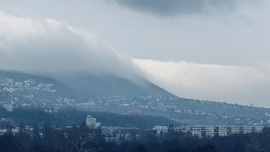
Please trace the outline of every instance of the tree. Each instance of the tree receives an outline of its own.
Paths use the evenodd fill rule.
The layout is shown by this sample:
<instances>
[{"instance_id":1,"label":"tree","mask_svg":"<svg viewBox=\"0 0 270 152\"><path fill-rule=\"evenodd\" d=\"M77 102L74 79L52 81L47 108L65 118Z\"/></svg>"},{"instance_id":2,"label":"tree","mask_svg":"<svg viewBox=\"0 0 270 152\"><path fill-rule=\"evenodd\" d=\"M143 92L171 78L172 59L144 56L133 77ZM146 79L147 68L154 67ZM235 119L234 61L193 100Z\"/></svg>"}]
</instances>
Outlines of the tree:
<instances>
[{"instance_id":1,"label":"tree","mask_svg":"<svg viewBox=\"0 0 270 152\"><path fill-rule=\"evenodd\" d=\"M17 149L21 152L29 152L32 146L33 141L30 136L29 134L23 132L19 133L16 137L16 143Z\"/></svg>"},{"instance_id":2,"label":"tree","mask_svg":"<svg viewBox=\"0 0 270 152\"><path fill-rule=\"evenodd\" d=\"M216 152L216 150L215 146L208 143L207 145L203 146L201 146L197 147L196 152Z\"/></svg>"},{"instance_id":3,"label":"tree","mask_svg":"<svg viewBox=\"0 0 270 152\"><path fill-rule=\"evenodd\" d=\"M56 147L62 151L69 152L95 152L100 149L101 144L100 143L100 139L98 134L99 134L98 130L93 130L82 127L83 128L72 128L65 131L57 138Z\"/></svg>"},{"instance_id":4,"label":"tree","mask_svg":"<svg viewBox=\"0 0 270 152\"><path fill-rule=\"evenodd\" d=\"M23 134L25 131L25 124L22 122L20 122L19 127L19 134Z\"/></svg>"},{"instance_id":5,"label":"tree","mask_svg":"<svg viewBox=\"0 0 270 152\"><path fill-rule=\"evenodd\" d=\"M12 135L12 129L13 127L9 121L6 125L6 134L8 135Z\"/></svg>"},{"instance_id":6,"label":"tree","mask_svg":"<svg viewBox=\"0 0 270 152\"><path fill-rule=\"evenodd\" d=\"M136 149L136 152L146 152L147 151L146 147L142 144L139 144Z\"/></svg>"}]
</instances>

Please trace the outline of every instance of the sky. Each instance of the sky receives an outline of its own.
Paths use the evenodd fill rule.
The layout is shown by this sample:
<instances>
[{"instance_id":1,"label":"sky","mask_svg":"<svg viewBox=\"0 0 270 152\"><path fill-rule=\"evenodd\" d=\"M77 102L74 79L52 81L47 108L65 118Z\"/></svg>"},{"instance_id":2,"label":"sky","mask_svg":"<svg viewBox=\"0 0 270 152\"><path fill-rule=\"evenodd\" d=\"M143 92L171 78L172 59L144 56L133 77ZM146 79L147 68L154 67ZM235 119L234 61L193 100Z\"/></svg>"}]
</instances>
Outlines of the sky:
<instances>
[{"instance_id":1,"label":"sky","mask_svg":"<svg viewBox=\"0 0 270 152\"><path fill-rule=\"evenodd\" d=\"M0 0L0 68L42 72L38 69L53 73L61 69L65 71L85 71L93 73L97 71L118 73L120 75L132 75L133 71L137 71L147 79L180 97L242 104L259 106L270 107L269 95L270 85L270 30L269 26L270 2L266 0L25 0L21 2L13 0L6 1Z\"/></svg>"}]
</instances>

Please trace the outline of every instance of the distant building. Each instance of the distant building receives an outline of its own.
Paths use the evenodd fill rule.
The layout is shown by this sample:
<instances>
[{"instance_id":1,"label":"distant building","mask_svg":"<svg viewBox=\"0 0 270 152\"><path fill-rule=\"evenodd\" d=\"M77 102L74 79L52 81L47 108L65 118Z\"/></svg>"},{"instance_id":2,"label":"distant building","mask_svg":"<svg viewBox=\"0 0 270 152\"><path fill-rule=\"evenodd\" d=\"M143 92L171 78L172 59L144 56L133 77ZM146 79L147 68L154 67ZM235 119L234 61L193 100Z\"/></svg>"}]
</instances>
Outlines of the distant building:
<instances>
[{"instance_id":1,"label":"distant building","mask_svg":"<svg viewBox=\"0 0 270 152\"><path fill-rule=\"evenodd\" d=\"M11 134L14 135L18 134L19 133L19 129L17 126L16 128L12 128L10 131ZM0 131L0 136L4 135L9 131L5 128L1 128Z\"/></svg>"},{"instance_id":2,"label":"distant building","mask_svg":"<svg viewBox=\"0 0 270 152\"><path fill-rule=\"evenodd\" d=\"M137 128L133 128L117 127L108 127L102 126L101 129L101 131L104 137L106 142L115 142L116 144L120 144L125 142L127 141L131 141L135 140L139 141L143 139L144 137L144 131L141 130Z\"/></svg>"},{"instance_id":3,"label":"distant building","mask_svg":"<svg viewBox=\"0 0 270 152\"><path fill-rule=\"evenodd\" d=\"M152 129L155 130L156 130L156 134L159 135L163 133L166 133L164 134L168 133L168 127L166 126L156 126Z\"/></svg>"},{"instance_id":4,"label":"distant building","mask_svg":"<svg viewBox=\"0 0 270 152\"><path fill-rule=\"evenodd\" d=\"M4 104L3 107L4 107L6 111L12 112L13 110L13 105L11 104Z\"/></svg>"},{"instance_id":5,"label":"distant building","mask_svg":"<svg viewBox=\"0 0 270 152\"><path fill-rule=\"evenodd\" d=\"M224 126L226 125L220 126L202 125L191 125L189 126L185 126L175 127L174 131L179 132L187 133L191 133L193 136L197 136L200 138L204 137L223 136L227 136L233 134L244 134L254 132L260 132L263 128L263 126ZM156 126L152 129L156 131L156 135L161 135L161 133L165 133L164 134L168 133L168 127L166 126Z\"/></svg>"},{"instance_id":6,"label":"distant building","mask_svg":"<svg viewBox=\"0 0 270 152\"><path fill-rule=\"evenodd\" d=\"M100 127L101 126L100 122L98 122L97 123L96 118L92 117L91 115L87 115L86 120L86 126L89 128L95 129Z\"/></svg>"}]
</instances>

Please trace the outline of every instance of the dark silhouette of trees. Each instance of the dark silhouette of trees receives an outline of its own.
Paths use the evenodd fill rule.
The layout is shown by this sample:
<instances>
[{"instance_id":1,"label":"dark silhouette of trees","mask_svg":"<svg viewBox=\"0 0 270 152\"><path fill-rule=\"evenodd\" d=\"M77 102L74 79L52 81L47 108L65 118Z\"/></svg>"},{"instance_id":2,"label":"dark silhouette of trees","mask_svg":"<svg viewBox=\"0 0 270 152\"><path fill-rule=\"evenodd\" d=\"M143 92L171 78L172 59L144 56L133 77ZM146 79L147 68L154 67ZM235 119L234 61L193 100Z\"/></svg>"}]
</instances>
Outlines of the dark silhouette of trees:
<instances>
[{"instance_id":1,"label":"dark silhouette of trees","mask_svg":"<svg viewBox=\"0 0 270 152\"><path fill-rule=\"evenodd\" d=\"M0 151L7 152L15 152L16 150L16 146L13 145L17 145L15 143L15 137L10 134L7 134L0 137Z\"/></svg>"},{"instance_id":2,"label":"dark silhouette of trees","mask_svg":"<svg viewBox=\"0 0 270 152\"><path fill-rule=\"evenodd\" d=\"M146 147L142 144L139 144L137 148L136 147L136 152L147 152L147 151Z\"/></svg>"},{"instance_id":3,"label":"dark silhouette of trees","mask_svg":"<svg viewBox=\"0 0 270 152\"><path fill-rule=\"evenodd\" d=\"M23 123L20 124L19 134L13 135L11 132L0 136L0 151L7 152L109 152L183 152L266 152L270 151L270 128L264 128L262 132L255 132L248 134L232 134L224 137L218 136L203 138L196 137L189 134L180 133L173 130L171 125L171 131L159 137L151 130L139 130L133 135L140 134L139 138L131 138L131 140L122 140L120 143L115 141L105 142L101 129L90 129L83 125L73 125L73 127L66 129L59 129L55 128L48 122L46 122L41 129L35 123L32 133L26 132ZM42 132L42 135L38 134Z\"/></svg>"}]
</instances>

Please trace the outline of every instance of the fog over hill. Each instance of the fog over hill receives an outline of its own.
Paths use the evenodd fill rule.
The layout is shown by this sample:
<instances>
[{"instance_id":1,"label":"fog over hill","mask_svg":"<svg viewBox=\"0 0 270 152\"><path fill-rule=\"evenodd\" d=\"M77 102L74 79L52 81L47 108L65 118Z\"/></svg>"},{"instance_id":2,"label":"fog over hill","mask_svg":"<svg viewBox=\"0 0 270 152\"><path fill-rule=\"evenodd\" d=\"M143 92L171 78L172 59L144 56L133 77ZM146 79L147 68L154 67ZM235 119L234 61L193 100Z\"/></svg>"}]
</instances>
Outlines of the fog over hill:
<instances>
[{"instance_id":1,"label":"fog over hill","mask_svg":"<svg viewBox=\"0 0 270 152\"><path fill-rule=\"evenodd\" d=\"M5 71L1 71L2 89L3 96L14 100L22 98L24 102L32 104L38 101L43 105L50 101L52 105L60 105L72 103L86 109L93 108L92 110L108 111L122 114L125 113L134 113L163 116L177 121L183 123L201 124L202 122L215 124L219 120L219 124L261 124L258 122L268 123L268 117L269 109L249 108L243 106L222 104L178 98L152 83L144 79L144 73L128 58L120 54L112 48L106 45L92 34L82 29L72 27L64 23L58 22L52 19L34 19L17 17L12 15L0 12L0 69ZM77 92L80 97L86 96L87 100L82 100L75 98ZM22 71L29 74L24 74L16 72L7 72L4 70ZM103 96L100 98L96 98L92 96ZM11 93L6 96L6 92ZM84 103L76 102L80 100ZM71 98L66 100L66 97ZM36 76L40 75L44 77ZM55 99L47 98L51 97Z\"/></svg>"},{"instance_id":2,"label":"fog over hill","mask_svg":"<svg viewBox=\"0 0 270 152\"><path fill-rule=\"evenodd\" d=\"M20 17L0 11L0 70L7 70L21 71L33 74L47 76L58 80L86 94L92 94L101 95L97 92L110 92L107 96L118 93L122 94L134 92L136 93L146 91L146 95L150 92L159 92L159 94L169 94L155 85L157 85L181 97L207 100L222 101L247 105L253 104L257 106L270 107L267 103L269 97L268 93L270 81L269 76L269 65L247 66L245 67L195 63L182 61L182 62L150 60L141 60L131 59L119 53L113 48L107 45L95 35L84 29L71 26L65 23L50 19ZM119 87L120 84L123 89L114 89ZM147 91L143 89L146 85ZM152 83L145 81L146 79Z\"/></svg>"},{"instance_id":3,"label":"fog over hill","mask_svg":"<svg viewBox=\"0 0 270 152\"><path fill-rule=\"evenodd\" d=\"M64 23L58 22L53 19L34 19L17 17L6 13L0 12L0 69L22 71L39 74L52 75L63 75L77 73L96 75L110 74L119 75L131 79L134 75L138 75L139 71L128 58L120 54L113 49L106 45L100 40L92 34L85 30L77 28L74 28Z\"/></svg>"},{"instance_id":4,"label":"fog over hill","mask_svg":"<svg viewBox=\"0 0 270 152\"><path fill-rule=\"evenodd\" d=\"M70 27L64 23L58 22L52 19L37 19L23 18L0 12L0 60L0 69L5 70L9 70L20 71L38 75L48 76L57 80L63 82L79 92L92 96L127 95L141 94L148 95L171 95L171 94L151 83L143 79L142 73L133 63L130 59L118 53L118 52L106 45L92 34L82 29Z\"/></svg>"}]
</instances>

